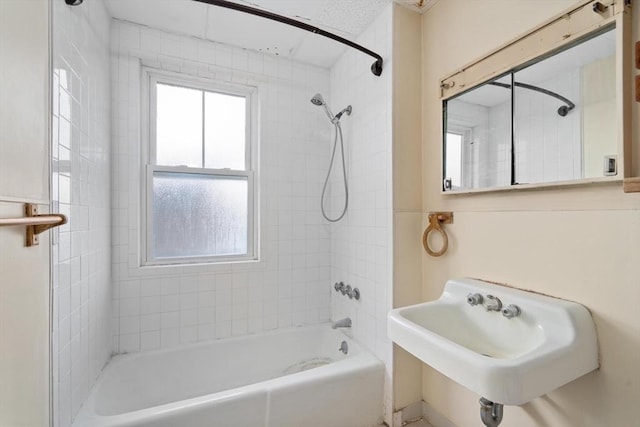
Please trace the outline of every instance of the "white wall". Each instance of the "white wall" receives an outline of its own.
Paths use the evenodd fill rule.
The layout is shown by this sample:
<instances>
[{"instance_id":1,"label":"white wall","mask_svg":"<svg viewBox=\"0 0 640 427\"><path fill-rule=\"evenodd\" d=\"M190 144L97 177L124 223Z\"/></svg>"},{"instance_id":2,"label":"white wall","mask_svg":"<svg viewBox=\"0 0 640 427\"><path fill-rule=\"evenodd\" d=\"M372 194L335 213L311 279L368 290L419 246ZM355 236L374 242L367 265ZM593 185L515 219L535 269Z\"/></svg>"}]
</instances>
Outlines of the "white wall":
<instances>
[{"instance_id":1,"label":"white wall","mask_svg":"<svg viewBox=\"0 0 640 427\"><path fill-rule=\"evenodd\" d=\"M356 41L379 54L384 58L385 68L380 78L370 72L372 58L354 50L347 51L331 69L331 93L328 101L335 113L350 104L353 108L352 116L342 118L350 195L348 212L341 221L331 226L331 283L342 281L360 289L362 299L355 301L332 290L331 297L332 319L338 319L348 316L353 320L353 336L376 354L386 365L386 416L391 417L391 360L392 346L386 332L386 315L392 304L392 224L392 188L391 184L392 116L392 4L385 10ZM343 204L341 174L334 173L331 184L333 190L330 213L334 218ZM326 121L323 126L328 129L332 128ZM335 165L340 172L340 162Z\"/></svg>"},{"instance_id":2,"label":"white wall","mask_svg":"<svg viewBox=\"0 0 640 427\"><path fill-rule=\"evenodd\" d=\"M393 154L393 308L405 306L420 300L422 293L421 279L422 269L422 245L420 237L422 233L422 183L420 179L422 162L421 149L422 92L421 87L422 72L421 59L421 43L422 15L395 4L393 15ZM422 362L394 344L393 358L394 410L400 409L415 402L420 402L422 397L421 386Z\"/></svg>"},{"instance_id":3,"label":"white wall","mask_svg":"<svg viewBox=\"0 0 640 427\"><path fill-rule=\"evenodd\" d=\"M111 298L110 275L110 95L109 32L110 18L101 0L86 2L81 7L69 7L61 1L52 2L53 20L52 198L54 209L68 216L68 224L53 231L53 315L52 319L54 422L55 426L69 426L88 394L98 375L110 356L110 314Z\"/></svg>"},{"instance_id":4,"label":"white wall","mask_svg":"<svg viewBox=\"0 0 640 427\"><path fill-rule=\"evenodd\" d=\"M115 20L112 23L113 133L112 205L113 223L113 351L119 353L169 347L192 342L216 339L329 320L330 264L330 230L320 218L319 201L328 160L330 134L323 111L309 102L316 92L328 93L328 70L199 39L175 35ZM141 149L140 90L142 66L178 72L219 81L259 87L260 111L260 262L181 267L139 267Z\"/></svg>"}]
</instances>

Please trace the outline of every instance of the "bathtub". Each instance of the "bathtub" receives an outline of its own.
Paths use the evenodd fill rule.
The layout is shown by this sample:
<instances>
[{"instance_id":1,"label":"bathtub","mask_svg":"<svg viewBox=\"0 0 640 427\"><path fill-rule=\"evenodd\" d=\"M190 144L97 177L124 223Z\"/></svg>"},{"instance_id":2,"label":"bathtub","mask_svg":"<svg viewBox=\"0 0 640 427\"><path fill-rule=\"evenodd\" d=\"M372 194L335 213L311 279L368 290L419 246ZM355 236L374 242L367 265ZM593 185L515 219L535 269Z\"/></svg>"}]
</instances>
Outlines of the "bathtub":
<instances>
[{"instance_id":1,"label":"bathtub","mask_svg":"<svg viewBox=\"0 0 640 427\"><path fill-rule=\"evenodd\" d=\"M289 329L245 337L235 338L171 349L115 356L107 365L73 423L73 427L134 426L167 427L367 427L380 425L382 420L384 364L340 330L332 330L328 324L318 326ZM339 351L343 340L349 347L346 355Z\"/></svg>"}]
</instances>

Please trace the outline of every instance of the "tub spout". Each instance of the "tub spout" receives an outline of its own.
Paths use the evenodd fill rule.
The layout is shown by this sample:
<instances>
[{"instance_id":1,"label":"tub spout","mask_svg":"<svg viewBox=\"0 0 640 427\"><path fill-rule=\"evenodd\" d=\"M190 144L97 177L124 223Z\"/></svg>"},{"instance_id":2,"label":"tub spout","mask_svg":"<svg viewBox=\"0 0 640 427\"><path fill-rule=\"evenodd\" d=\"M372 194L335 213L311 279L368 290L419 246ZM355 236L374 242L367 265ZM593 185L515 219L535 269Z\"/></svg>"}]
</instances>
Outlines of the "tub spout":
<instances>
[{"instance_id":1,"label":"tub spout","mask_svg":"<svg viewBox=\"0 0 640 427\"><path fill-rule=\"evenodd\" d=\"M332 323L332 327L333 329L342 328L346 328L351 327L352 323L351 319L348 316L347 318L341 319L337 321Z\"/></svg>"}]
</instances>

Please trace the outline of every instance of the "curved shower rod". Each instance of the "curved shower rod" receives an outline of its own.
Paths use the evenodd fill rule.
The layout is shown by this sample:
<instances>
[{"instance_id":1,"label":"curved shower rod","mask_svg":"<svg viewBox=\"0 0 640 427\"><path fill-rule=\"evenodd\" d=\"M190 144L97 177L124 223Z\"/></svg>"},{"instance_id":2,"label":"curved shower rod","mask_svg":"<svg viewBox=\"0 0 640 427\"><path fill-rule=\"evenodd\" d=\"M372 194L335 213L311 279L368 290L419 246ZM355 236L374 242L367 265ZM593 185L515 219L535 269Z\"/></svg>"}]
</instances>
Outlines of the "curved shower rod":
<instances>
[{"instance_id":1,"label":"curved shower rod","mask_svg":"<svg viewBox=\"0 0 640 427\"><path fill-rule=\"evenodd\" d=\"M372 73L377 76L381 75L383 68L383 60L381 56L374 52L364 47L344 38L303 22L273 13L259 9L240 4L225 0L193 0L195 1L207 4L226 8L250 14L279 22L305 30L331 39L355 49L375 58L376 60L371 67Z\"/></svg>"},{"instance_id":2,"label":"curved shower rod","mask_svg":"<svg viewBox=\"0 0 640 427\"><path fill-rule=\"evenodd\" d=\"M560 106L557 111L559 115L563 117L567 115L569 111L575 108L575 104L567 98L552 91L536 86L525 83L519 82L514 82L515 86L534 91L542 93L560 100L568 105ZM489 82L488 84L505 88L510 89L512 87L510 84L498 82Z\"/></svg>"}]
</instances>

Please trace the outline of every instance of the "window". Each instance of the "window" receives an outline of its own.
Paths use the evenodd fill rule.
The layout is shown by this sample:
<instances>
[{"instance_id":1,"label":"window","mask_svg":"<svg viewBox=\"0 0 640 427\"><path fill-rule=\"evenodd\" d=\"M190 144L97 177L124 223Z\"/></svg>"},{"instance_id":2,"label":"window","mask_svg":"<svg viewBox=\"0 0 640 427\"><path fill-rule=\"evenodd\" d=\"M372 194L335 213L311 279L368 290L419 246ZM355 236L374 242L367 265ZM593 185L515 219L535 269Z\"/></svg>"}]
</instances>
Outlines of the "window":
<instances>
[{"instance_id":1,"label":"window","mask_svg":"<svg viewBox=\"0 0 640 427\"><path fill-rule=\"evenodd\" d=\"M146 264L166 264L231 261L256 258L255 242L254 181L252 143L252 113L255 96L251 88L219 86L149 74L149 143L146 179L146 216L145 260Z\"/></svg>"},{"instance_id":2,"label":"window","mask_svg":"<svg viewBox=\"0 0 640 427\"><path fill-rule=\"evenodd\" d=\"M446 145L445 186L446 189L457 188L461 186L462 180L462 148L463 134L448 132L446 135Z\"/></svg>"}]
</instances>

